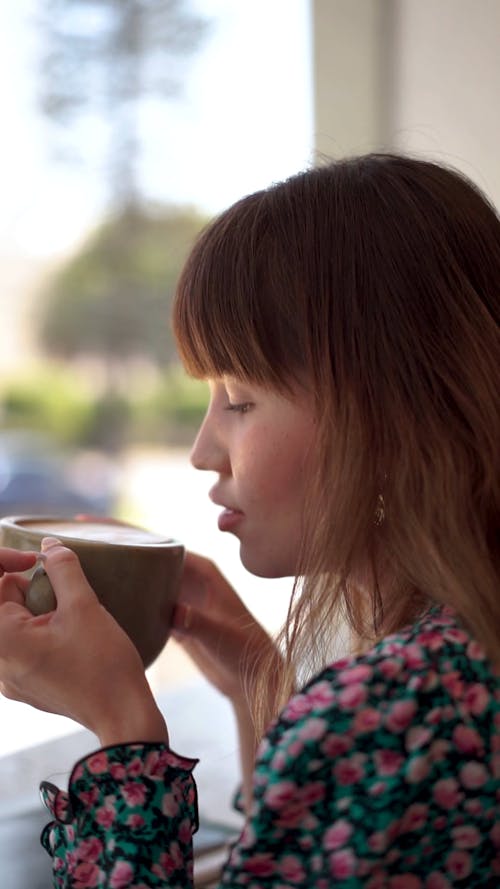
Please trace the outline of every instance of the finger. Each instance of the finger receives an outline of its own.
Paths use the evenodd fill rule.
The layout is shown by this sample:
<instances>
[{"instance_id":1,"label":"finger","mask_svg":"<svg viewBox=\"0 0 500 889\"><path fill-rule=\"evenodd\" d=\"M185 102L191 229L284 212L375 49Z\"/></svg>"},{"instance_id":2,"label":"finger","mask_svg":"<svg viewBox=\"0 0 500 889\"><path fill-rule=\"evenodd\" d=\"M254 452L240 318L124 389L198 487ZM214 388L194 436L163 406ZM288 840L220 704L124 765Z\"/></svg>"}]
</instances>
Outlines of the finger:
<instances>
[{"instance_id":1,"label":"finger","mask_svg":"<svg viewBox=\"0 0 500 889\"><path fill-rule=\"evenodd\" d=\"M188 605L179 603L174 610L172 625L172 635L180 642L195 639L207 648L213 651L220 650L222 645L229 653L229 649L245 647L252 636L258 635L248 631L256 629L255 625L246 623L239 625L232 624L228 627L221 623L219 618Z\"/></svg>"},{"instance_id":2,"label":"finger","mask_svg":"<svg viewBox=\"0 0 500 889\"><path fill-rule=\"evenodd\" d=\"M8 602L13 602L20 605L24 605L25 598L24 593L25 586L27 582L16 575L9 575L7 578L6 576L0 585L0 606Z\"/></svg>"},{"instance_id":3,"label":"finger","mask_svg":"<svg viewBox=\"0 0 500 889\"><path fill-rule=\"evenodd\" d=\"M33 566L39 557L38 553L30 551L21 551L9 548L0 547L0 577L6 572L19 571L26 570Z\"/></svg>"},{"instance_id":4,"label":"finger","mask_svg":"<svg viewBox=\"0 0 500 889\"><path fill-rule=\"evenodd\" d=\"M50 580L60 608L70 607L77 602L81 602L82 598L95 600L96 597L84 574L77 556L73 551L63 546L52 538L44 538L42 545L45 555L44 568Z\"/></svg>"}]
</instances>

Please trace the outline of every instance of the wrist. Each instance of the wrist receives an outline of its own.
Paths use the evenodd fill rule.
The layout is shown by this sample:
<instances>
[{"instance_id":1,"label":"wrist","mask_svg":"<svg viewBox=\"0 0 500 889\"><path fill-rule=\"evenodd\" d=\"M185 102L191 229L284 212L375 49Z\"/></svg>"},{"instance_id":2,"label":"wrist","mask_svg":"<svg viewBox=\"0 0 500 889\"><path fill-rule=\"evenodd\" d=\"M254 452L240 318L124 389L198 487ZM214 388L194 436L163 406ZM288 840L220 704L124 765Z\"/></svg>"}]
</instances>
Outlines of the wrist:
<instances>
[{"instance_id":1,"label":"wrist","mask_svg":"<svg viewBox=\"0 0 500 889\"><path fill-rule=\"evenodd\" d=\"M135 701L128 697L124 702L120 710L109 714L101 720L94 730L102 746L110 746L136 742L169 743L168 731L165 720L148 688L148 695Z\"/></svg>"}]
</instances>

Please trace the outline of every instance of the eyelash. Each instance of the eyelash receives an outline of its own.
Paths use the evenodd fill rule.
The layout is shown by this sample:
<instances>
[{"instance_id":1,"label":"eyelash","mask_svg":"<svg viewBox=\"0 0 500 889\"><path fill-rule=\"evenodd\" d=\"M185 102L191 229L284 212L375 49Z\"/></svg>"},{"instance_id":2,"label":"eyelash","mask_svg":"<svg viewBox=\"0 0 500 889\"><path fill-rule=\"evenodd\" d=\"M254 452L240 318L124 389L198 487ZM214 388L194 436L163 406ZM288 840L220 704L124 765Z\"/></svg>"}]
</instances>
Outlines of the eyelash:
<instances>
[{"instance_id":1,"label":"eyelash","mask_svg":"<svg viewBox=\"0 0 500 889\"><path fill-rule=\"evenodd\" d=\"M245 402L237 404L231 404L226 405L225 410L245 414L250 410L253 405L249 402Z\"/></svg>"}]
</instances>

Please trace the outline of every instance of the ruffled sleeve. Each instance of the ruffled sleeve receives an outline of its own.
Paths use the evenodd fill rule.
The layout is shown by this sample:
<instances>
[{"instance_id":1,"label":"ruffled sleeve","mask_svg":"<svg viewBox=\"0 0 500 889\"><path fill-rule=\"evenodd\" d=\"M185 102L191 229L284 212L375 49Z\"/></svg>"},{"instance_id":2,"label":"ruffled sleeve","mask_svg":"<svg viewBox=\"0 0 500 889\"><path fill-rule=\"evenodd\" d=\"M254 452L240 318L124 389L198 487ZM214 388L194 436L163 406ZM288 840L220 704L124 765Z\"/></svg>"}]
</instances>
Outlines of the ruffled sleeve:
<instances>
[{"instance_id":1,"label":"ruffled sleeve","mask_svg":"<svg viewBox=\"0 0 500 889\"><path fill-rule=\"evenodd\" d=\"M197 795L192 770L198 761L177 755L163 744L137 743L104 748L79 761L71 773L68 793L47 782L41 785L41 795L54 820L44 828L41 838L42 844L53 860L54 889L81 889L88 887L119 889L123 887L191 887L193 880L193 860L192 837L198 826Z\"/></svg>"}]
</instances>

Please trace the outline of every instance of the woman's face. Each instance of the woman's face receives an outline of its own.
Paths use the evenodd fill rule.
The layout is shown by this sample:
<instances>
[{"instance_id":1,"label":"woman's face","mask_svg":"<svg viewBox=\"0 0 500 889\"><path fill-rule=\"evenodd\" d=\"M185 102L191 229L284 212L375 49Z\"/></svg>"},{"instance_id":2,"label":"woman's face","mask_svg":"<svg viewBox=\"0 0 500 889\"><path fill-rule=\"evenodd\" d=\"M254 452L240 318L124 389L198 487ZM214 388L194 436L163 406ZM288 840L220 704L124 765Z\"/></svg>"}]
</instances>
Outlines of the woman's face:
<instances>
[{"instance_id":1,"label":"woman's face","mask_svg":"<svg viewBox=\"0 0 500 889\"><path fill-rule=\"evenodd\" d=\"M223 508L218 521L220 530L232 533L240 540L240 557L245 567L254 574L265 577L294 576L301 544L306 486L306 462L315 445L316 423L311 396L301 389L286 397L274 391L229 377L209 381L210 403L191 453L191 461L196 468L217 472L218 480L210 492L210 498Z\"/></svg>"}]
</instances>

